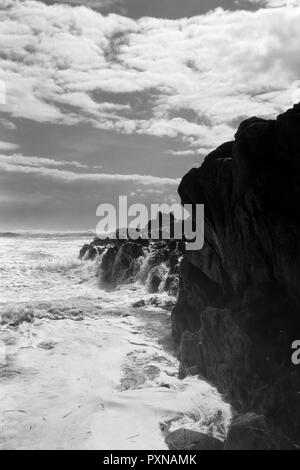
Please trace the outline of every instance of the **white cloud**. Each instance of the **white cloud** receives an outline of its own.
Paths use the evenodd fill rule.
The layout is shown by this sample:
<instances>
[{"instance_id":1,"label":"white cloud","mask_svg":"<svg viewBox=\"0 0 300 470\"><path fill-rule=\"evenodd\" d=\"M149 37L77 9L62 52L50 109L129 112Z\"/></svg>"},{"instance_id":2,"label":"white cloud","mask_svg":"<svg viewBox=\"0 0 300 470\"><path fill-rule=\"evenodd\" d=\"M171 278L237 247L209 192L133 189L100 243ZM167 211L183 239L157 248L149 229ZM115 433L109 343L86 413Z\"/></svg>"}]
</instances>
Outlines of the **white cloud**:
<instances>
[{"instance_id":1,"label":"white cloud","mask_svg":"<svg viewBox=\"0 0 300 470\"><path fill-rule=\"evenodd\" d=\"M0 142L0 150L3 151L9 151L14 150L18 148L18 145L8 142L2 141L1 141Z\"/></svg>"},{"instance_id":2,"label":"white cloud","mask_svg":"<svg viewBox=\"0 0 300 470\"><path fill-rule=\"evenodd\" d=\"M76 161L56 160L52 159L33 156L25 156L21 154L5 155L0 155L0 163L5 163L9 165L18 165L32 167L51 166L49 167L70 166L80 168L87 168L87 166L81 163ZM1 149L1 142L0 147Z\"/></svg>"},{"instance_id":3,"label":"white cloud","mask_svg":"<svg viewBox=\"0 0 300 470\"><path fill-rule=\"evenodd\" d=\"M89 182L103 183L122 182L133 183L145 186L156 186L163 187L163 186L176 187L179 183L181 179L158 177L149 175L129 174L86 173L77 173L72 171L59 169L60 168L50 168L47 166L60 166L68 164L77 164L77 162L58 162L53 160L36 157L28 157L21 155L5 156L7 155L0 155L0 168L3 173L13 173L37 175L44 178L53 180L62 181L66 183L79 181L87 183Z\"/></svg>"},{"instance_id":4,"label":"white cloud","mask_svg":"<svg viewBox=\"0 0 300 470\"><path fill-rule=\"evenodd\" d=\"M251 3L263 4L263 6L270 7L286 7L286 6L290 7L294 7L299 6L299 0L250 0Z\"/></svg>"},{"instance_id":5,"label":"white cloud","mask_svg":"<svg viewBox=\"0 0 300 470\"><path fill-rule=\"evenodd\" d=\"M180 156L178 157L185 156L194 156L196 152L193 150L177 150L179 151L171 150L167 150L169 151L165 152L166 154L176 156Z\"/></svg>"},{"instance_id":6,"label":"white cloud","mask_svg":"<svg viewBox=\"0 0 300 470\"><path fill-rule=\"evenodd\" d=\"M116 3L120 0L51 0L47 2L47 0L43 0L41 0L46 2L44 3L60 3L72 5L76 6L81 5L87 6L87 7L101 10L107 8L112 5Z\"/></svg>"},{"instance_id":7,"label":"white cloud","mask_svg":"<svg viewBox=\"0 0 300 470\"><path fill-rule=\"evenodd\" d=\"M50 230L61 227L80 230L97 225L96 210L100 203L109 202L117 207L119 195L128 195L130 202L158 203L163 199L166 203L173 197L179 183L178 179L158 177L148 175L132 174L115 174L84 172L66 170L60 166L55 167L51 160L34 157L14 156L10 159L5 155L0 155L0 191L1 225L15 229L35 227Z\"/></svg>"},{"instance_id":8,"label":"white cloud","mask_svg":"<svg viewBox=\"0 0 300 470\"><path fill-rule=\"evenodd\" d=\"M300 2L284 2L285 7L264 9L253 12L239 11L225 13L222 9L189 19L169 20L143 18L137 21L117 15L104 16L83 6L70 8L63 4L50 6L34 1L6 0L7 7L0 10L0 79L5 80L7 91L7 103L4 109L7 115L40 121L70 124L87 121L96 127L122 132L179 138L185 143L208 150L233 137L236 121L250 115L272 117L291 105L294 98L293 90L300 76L300 8L293 7ZM147 106L147 118L142 119L132 103L117 102L121 93L138 93L150 96ZM105 92L115 94L114 102L102 101L96 97ZM269 0L269 6L281 6L283 2ZM189 120L183 113L187 111L194 113Z\"/></svg>"}]
</instances>

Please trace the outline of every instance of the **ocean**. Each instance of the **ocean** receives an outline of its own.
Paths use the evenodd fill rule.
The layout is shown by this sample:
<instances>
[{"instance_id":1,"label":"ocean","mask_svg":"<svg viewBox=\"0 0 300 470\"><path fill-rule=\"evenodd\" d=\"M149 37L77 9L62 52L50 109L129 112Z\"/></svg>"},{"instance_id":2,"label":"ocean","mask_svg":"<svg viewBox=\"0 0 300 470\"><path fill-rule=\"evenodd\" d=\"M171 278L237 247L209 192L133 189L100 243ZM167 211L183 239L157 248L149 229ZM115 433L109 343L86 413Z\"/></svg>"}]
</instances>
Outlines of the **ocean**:
<instances>
[{"instance_id":1,"label":"ocean","mask_svg":"<svg viewBox=\"0 0 300 470\"><path fill-rule=\"evenodd\" d=\"M51 449L152 450L166 449L165 434L179 428L193 429L223 439L226 434L232 414L229 406L212 386L197 377L190 377L180 380L178 376L179 365L171 338L171 323L170 312L148 302L152 296L147 290L147 283L142 276L130 285L123 285L111 290L100 285L101 255L93 261L78 260L79 249L92 238L90 234L52 234L27 232L0 234L0 449ZM144 299L145 306L134 309L133 303ZM155 295L163 300L169 295L162 292Z\"/></svg>"}]
</instances>

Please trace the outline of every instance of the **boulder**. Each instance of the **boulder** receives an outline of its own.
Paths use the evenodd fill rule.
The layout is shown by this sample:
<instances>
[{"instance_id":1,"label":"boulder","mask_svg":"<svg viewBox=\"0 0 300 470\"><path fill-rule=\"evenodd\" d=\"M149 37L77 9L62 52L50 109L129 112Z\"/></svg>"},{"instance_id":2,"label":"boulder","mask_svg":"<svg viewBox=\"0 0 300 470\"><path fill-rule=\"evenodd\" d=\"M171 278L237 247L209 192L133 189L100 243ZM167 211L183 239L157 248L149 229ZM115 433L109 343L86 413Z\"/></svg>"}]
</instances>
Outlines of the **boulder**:
<instances>
[{"instance_id":1,"label":"boulder","mask_svg":"<svg viewBox=\"0 0 300 470\"><path fill-rule=\"evenodd\" d=\"M162 309L170 311L172 310L175 304L175 303L174 299L167 298L167 299L156 296L158 297L151 297L149 301L149 304Z\"/></svg>"},{"instance_id":2,"label":"boulder","mask_svg":"<svg viewBox=\"0 0 300 470\"><path fill-rule=\"evenodd\" d=\"M79 255L79 259L83 259L85 255L89 249L90 248L90 244L84 244L82 248L80 250Z\"/></svg>"},{"instance_id":3,"label":"boulder","mask_svg":"<svg viewBox=\"0 0 300 470\"><path fill-rule=\"evenodd\" d=\"M160 265L153 268L152 268L149 274L147 284L149 294L150 293L157 293L159 290L162 281L166 271L164 267Z\"/></svg>"},{"instance_id":4,"label":"boulder","mask_svg":"<svg viewBox=\"0 0 300 470\"><path fill-rule=\"evenodd\" d=\"M195 451L198 450L223 450L223 442L211 436L195 431L188 429L183 429L183 428L174 431L168 434L166 438L166 443L170 450L179 450L183 451L191 450Z\"/></svg>"},{"instance_id":5,"label":"boulder","mask_svg":"<svg viewBox=\"0 0 300 470\"><path fill-rule=\"evenodd\" d=\"M98 255L103 253L104 249L104 247L98 246L92 243L90 244L85 244L81 249L79 255L79 259L82 259L86 261L91 261L95 260Z\"/></svg>"},{"instance_id":6,"label":"boulder","mask_svg":"<svg viewBox=\"0 0 300 470\"><path fill-rule=\"evenodd\" d=\"M143 246L140 243L126 242L119 245L117 244L107 250L102 259L102 281L115 285L130 282L135 278L140 267L140 264L138 260L144 256Z\"/></svg>"}]
</instances>

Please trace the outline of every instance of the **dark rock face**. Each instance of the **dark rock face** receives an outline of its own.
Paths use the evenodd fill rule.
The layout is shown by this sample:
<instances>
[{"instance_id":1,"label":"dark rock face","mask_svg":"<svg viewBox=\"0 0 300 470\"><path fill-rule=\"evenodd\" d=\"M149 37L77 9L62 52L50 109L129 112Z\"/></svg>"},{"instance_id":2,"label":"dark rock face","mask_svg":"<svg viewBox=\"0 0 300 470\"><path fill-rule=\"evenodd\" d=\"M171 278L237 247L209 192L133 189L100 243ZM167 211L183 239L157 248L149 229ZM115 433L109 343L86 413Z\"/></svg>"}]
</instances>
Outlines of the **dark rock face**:
<instances>
[{"instance_id":1,"label":"dark rock face","mask_svg":"<svg viewBox=\"0 0 300 470\"><path fill-rule=\"evenodd\" d=\"M291 450L295 449L291 442L267 424L265 417L261 415L257 415L253 413L247 413L249 414L242 415L234 419L229 430L224 450Z\"/></svg>"},{"instance_id":2,"label":"dark rock face","mask_svg":"<svg viewBox=\"0 0 300 470\"><path fill-rule=\"evenodd\" d=\"M170 450L222 450L224 445L223 446L223 442L211 436L206 435L192 430L186 429L179 429L168 434L166 438L166 442Z\"/></svg>"},{"instance_id":3,"label":"dark rock face","mask_svg":"<svg viewBox=\"0 0 300 470\"><path fill-rule=\"evenodd\" d=\"M93 241L92 243L83 245L79 253L79 259L82 259L87 261L90 260L94 260L98 257L97 256L103 253L105 248L105 242L101 240L96 237Z\"/></svg>"},{"instance_id":4,"label":"dark rock face","mask_svg":"<svg viewBox=\"0 0 300 470\"><path fill-rule=\"evenodd\" d=\"M184 378L185 376L190 375L190 370L195 370L199 373L200 359L200 341L198 333L192 333L186 329L182 335L179 352L180 358L180 369L179 374L180 378Z\"/></svg>"},{"instance_id":5,"label":"dark rock face","mask_svg":"<svg viewBox=\"0 0 300 470\"><path fill-rule=\"evenodd\" d=\"M212 308L207 308L201 315L201 327L199 331L199 369L202 374L217 385L227 400L232 402L237 409L242 409L246 403L248 408L252 408L260 398L263 391L263 385L257 376L254 362L252 358L251 343L249 338L232 318L228 310L224 310Z\"/></svg>"},{"instance_id":6,"label":"dark rock face","mask_svg":"<svg viewBox=\"0 0 300 470\"><path fill-rule=\"evenodd\" d=\"M168 292L171 296L176 296L178 291L179 265L179 260L182 256L184 248L184 244L175 240L152 242L148 240L120 240L116 239L112 240L102 240L96 239L90 244L84 245L80 251L79 258L86 260L95 259L98 254L103 254L99 271L102 282L106 285L112 287L123 284L139 281L146 284L150 293L158 293L160 290Z\"/></svg>"},{"instance_id":7,"label":"dark rock face","mask_svg":"<svg viewBox=\"0 0 300 470\"><path fill-rule=\"evenodd\" d=\"M82 248L80 249L79 258L82 259L83 259L85 255L89 249L90 248L90 244L84 244Z\"/></svg>"},{"instance_id":8,"label":"dark rock face","mask_svg":"<svg viewBox=\"0 0 300 470\"><path fill-rule=\"evenodd\" d=\"M179 280L179 261L183 254L185 245L179 241L173 240L154 242L147 240L139 239L134 241L129 239L125 240L116 238L104 240L95 238L93 242L82 247L79 254L79 258L86 261L91 260L95 260L99 255L103 254L98 270L103 285L113 288L121 284L127 284L132 282L139 281L146 284L150 293L156 293L160 291L168 292L173 298L177 296Z\"/></svg>"},{"instance_id":9,"label":"dark rock face","mask_svg":"<svg viewBox=\"0 0 300 470\"><path fill-rule=\"evenodd\" d=\"M150 273L153 269L158 267L167 262L169 256L169 252L167 247L164 243L163 246L160 242L160 244L154 244L153 248L149 255L147 259L147 263L144 270L141 274L141 279L142 281L146 281Z\"/></svg>"},{"instance_id":10,"label":"dark rock face","mask_svg":"<svg viewBox=\"0 0 300 470\"><path fill-rule=\"evenodd\" d=\"M113 285L117 285L134 279L140 267L139 258L144 257L144 253L142 245L138 243L126 242L119 245L116 245L108 249L104 255L102 261L102 280Z\"/></svg>"},{"instance_id":11,"label":"dark rock face","mask_svg":"<svg viewBox=\"0 0 300 470\"><path fill-rule=\"evenodd\" d=\"M171 296L176 296L178 292L179 282L178 275L176 274L170 274L172 275L168 275L168 276L165 283L165 291L169 292Z\"/></svg>"},{"instance_id":12,"label":"dark rock face","mask_svg":"<svg viewBox=\"0 0 300 470\"><path fill-rule=\"evenodd\" d=\"M163 299L159 297L152 297L149 301L149 305L151 305L155 307L159 307L164 309L165 310L172 311L172 310L174 307L176 302L175 299L167 298L169 299Z\"/></svg>"},{"instance_id":13,"label":"dark rock face","mask_svg":"<svg viewBox=\"0 0 300 470\"><path fill-rule=\"evenodd\" d=\"M165 268L161 265L160 265L151 269L151 270L148 277L148 292L151 293L156 293L158 292L166 272Z\"/></svg>"},{"instance_id":14,"label":"dark rock face","mask_svg":"<svg viewBox=\"0 0 300 470\"><path fill-rule=\"evenodd\" d=\"M205 204L205 243L202 251L186 253L180 267L179 295L177 304L172 313L173 334L175 340L179 345L185 330L197 334L196 349L190 355L201 373L217 385L219 389L239 412L254 411L265 416L274 426L279 428L295 442L300 442L300 369L291 363L291 343L300 337L300 141L300 104L273 120L251 118L241 124L233 142L226 143L207 156L201 167L190 171L183 179L179 187L179 194L183 204Z\"/></svg>"},{"instance_id":15,"label":"dark rock face","mask_svg":"<svg viewBox=\"0 0 300 470\"><path fill-rule=\"evenodd\" d=\"M80 259L83 259L87 261L96 259L97 256L103 252L103 249L100 247L94 246L89 244L85 244L80 251L79 256Z\"/></svg>"}]
</instances>

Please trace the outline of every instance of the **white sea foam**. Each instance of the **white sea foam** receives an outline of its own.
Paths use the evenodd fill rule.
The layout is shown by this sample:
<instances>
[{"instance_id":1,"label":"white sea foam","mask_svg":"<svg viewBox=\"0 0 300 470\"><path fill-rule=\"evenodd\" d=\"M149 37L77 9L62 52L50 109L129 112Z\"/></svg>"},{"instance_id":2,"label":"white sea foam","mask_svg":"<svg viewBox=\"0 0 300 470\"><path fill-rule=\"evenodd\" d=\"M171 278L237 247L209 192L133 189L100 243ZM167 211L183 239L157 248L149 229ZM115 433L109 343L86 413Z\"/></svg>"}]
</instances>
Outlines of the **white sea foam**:
<instances>
[{"instance_id":1,"label":"white sea foam","mask_svg":"<svg viewBox=\"0 0 300 470\"><path fill-rule=\"evenodd\" d=\"M1 260L0 275L0 301L20 301L53 300L75 295L93 295L95 284L94 272L90 265L78 259L79 250L86 239L82 238L71 239L67 238L35 238L26 237L12 238L2 237L0 241L0 256Z\"/></svg>"},{"instance_id":2,"label":"white sea foam","mask_svg":"<svg viewBox=\"0 0 300 470\"><path fill-rule=\"evenodd\" d=\"M5 357L1 362L0 412L2 427L0 447L4 449L165 449L164 435L169 430L185 427L207 432L220 438L224 437L231 417L231 411L213 387L195 377L189 377L182 381L178 379L178 362L172 350L170 314L162 309L151 305L152 295L145 291L145 280L129 286L122 286L112 291L102 290L96 275L101 268L99 259L92 263L78 260L78 251L87 239L20 237L3 237L0 241L1 266L0 271L0 341ZM142 298L147 306L136 309L131 305ZM159 304L169 298L165 292L156 295ZM147 263L142 263L143 279L148 270Z\"/></svg>"}]
</instances>

